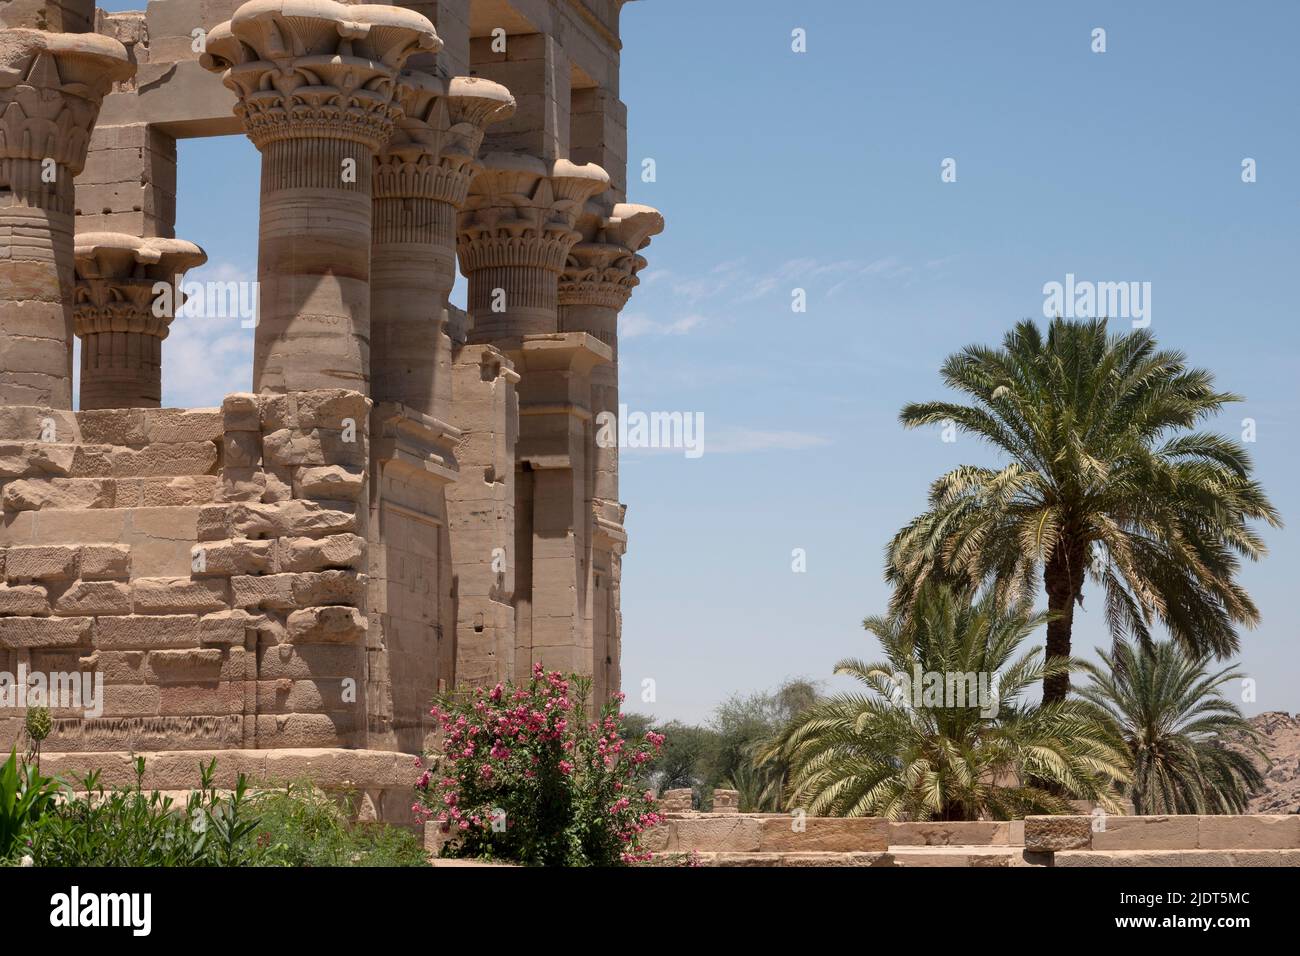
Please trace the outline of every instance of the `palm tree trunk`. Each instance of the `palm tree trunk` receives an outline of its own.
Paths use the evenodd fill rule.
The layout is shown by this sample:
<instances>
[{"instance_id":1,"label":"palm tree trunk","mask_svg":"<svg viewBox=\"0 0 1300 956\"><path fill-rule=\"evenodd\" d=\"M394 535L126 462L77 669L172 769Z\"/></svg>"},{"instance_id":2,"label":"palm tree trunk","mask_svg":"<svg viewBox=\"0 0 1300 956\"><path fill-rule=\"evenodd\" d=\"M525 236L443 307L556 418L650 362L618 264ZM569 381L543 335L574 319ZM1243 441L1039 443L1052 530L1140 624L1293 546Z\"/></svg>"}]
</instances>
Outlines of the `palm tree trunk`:
<instances>
[{"instance_id":1,"label":"palm tree trunk","mask_svg":"<svg viewBox=\"0 0 1300 956\"><path fill-rule=\"evenodd\" d=\"M1074 606L1081 592L1084 569L1084 549L1072 540L1063 536L1058 542L1044 568L1044 581L1048 598L1048 610L1053 616L1047 627L1046 659L1070 656ZM1043 703L1063 701L1069 693L1069 675L1062 673L1045 677L1043 684Z\"/></svg>"}]
</instances>

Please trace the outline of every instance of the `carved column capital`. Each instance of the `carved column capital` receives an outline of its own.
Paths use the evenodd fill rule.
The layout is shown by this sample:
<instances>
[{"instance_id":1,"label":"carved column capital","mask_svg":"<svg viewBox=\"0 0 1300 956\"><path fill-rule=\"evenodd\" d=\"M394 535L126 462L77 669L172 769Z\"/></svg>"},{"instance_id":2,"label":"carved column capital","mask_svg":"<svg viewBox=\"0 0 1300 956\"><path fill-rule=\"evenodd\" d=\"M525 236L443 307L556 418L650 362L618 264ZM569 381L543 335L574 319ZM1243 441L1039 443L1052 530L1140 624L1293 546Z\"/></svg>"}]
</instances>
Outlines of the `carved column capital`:
<instances>
[{"instance_id":1,"label":"carved column capital","mask_svg":"<svg viewBox=\"0 0 1300 956\"><path fill-rule=\"evenodd\" d=\"M622 203L615 205L608 217L589 203L577 226L583 238L570 249L559 285L559 305L596 305L621 311L639 280L636 275L646 264L645 258L639 254L664 227L664 219L657 209L642 205Z\"/></svg>"},{"instance_id":2,"label":"carved column capital","mask_svg":"<svg viewBox=\"0 0 1300 956\"><path fill-rule=\"evenodd\" d=\"M142 238L127 234L92 232L77 235L74 248L76 279L73 312L76 335L82 339L81 405L82 409L157 407L161 402L161 344L181 303L180 280L186 271L205 262L206 254L197 245L182 240L162 238ZM156 286L164 282L167 288L160 293Z\"/></svg>"},{"instance_id":3,"label":"carved column capital","mask_svg":"<svg viewBox=\"0 0 1300 956\"><path fill-rule=\"evenodd\" d=\"M185 272L206 262L207 255L199 246L184 240L161 238L142 238L126 234L93 232L77 234L74 249L77 282L74 303L75 332L79 337L104 332L126 332L150 334L161 339L167 336L170 323L181 303L176 301L176 287ZM154 308L158 295L154 289L160 281L167 283L173 297L169 308Z\"/></svg>"},{"instance_id":4,"label":"carved column capital","mask_svg":"<svg viewBox=\"0 0 1300 956\"><path fill-rule=\"evenodd\" d=\"M361 143L374 152L387 143L402 107L397 100L397 78L407 58L418 51L436 52L442 45L428 20L416 12L395 6L338 3L333 0L250 0L237 9L230 20L216 26L208 35L206 52L199 61L204 68L221 74L223 83L240 98L235 109L249 137L259 149L277 141L305 139L343 140Z\"/></svg>"},{"instance_id":5,"label":"carved column capital","mask_svg":"<svg viewBox=\"0 0 1300 956\"><path fill-rule=\"evenodd\" d=\"M587 200L608 188L608 174L595 164L577 165L562 159L549 165L533 156L492 152L483 158L483 168L473 180L459 224L458 252L465 275L487 268L532 267L559 274L563 270L570 248L582 235L574 228Z\"/></svg>"},{"instance_id":6,"label":"carved column capital","mask_svg":"<svg viewBox=\"0 0 1300 956\"><path fill-rule=\"evenodd\" d=\"M516 101L502 85L473 77L455 77L447 83L424 72L407 70L400 75L397 97L404 114L396 121L390 141L376 161L374 197L424 198L463 207L471 181L480 169L476 156L487 125L513 116Z\"/></svg>"},{"instance_id":7,"label":"carved column capital","mask_svg":"<svg viewBox=\"0 0 1300 956\"><path fill-rule=\"evenodd\" d=\"M0 30L0 187L13 192L13 203L73 212L54 197L70 198L72 178L84 168L90 137L104 96L110 91L114 83L128 79L136 72L121 42L99 34L63 34L24 29Z\"/></svg>"}]
</instances>

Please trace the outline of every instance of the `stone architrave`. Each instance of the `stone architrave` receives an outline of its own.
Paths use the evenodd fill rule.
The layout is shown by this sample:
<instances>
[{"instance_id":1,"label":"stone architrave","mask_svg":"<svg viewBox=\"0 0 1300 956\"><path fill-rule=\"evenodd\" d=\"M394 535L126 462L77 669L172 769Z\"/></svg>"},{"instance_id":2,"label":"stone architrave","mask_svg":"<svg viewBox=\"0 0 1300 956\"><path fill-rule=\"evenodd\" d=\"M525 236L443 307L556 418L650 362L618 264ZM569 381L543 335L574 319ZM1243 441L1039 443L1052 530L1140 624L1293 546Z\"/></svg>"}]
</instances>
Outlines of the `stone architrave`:
<instances>
[{"instance_id":1,"label":"stone architrave","mask_svg":"<svg viewBox=\"0 0 1300 956\"><path fill-rule=\"evenodd\" d=\"M238 98L235 108L247 134L262 155L258 277L260 289L254 356L253 390L278 392L318 388L348 388L368 393L370 372L370 264L373 157L388 141L401 110L398 77L408 57L419 51L436 52L441 44L427 18L401 7L314 0L249 0L209 33L202 66L217 73Z\"/></svg>"},{"instance_id":2,"label":"stone architrave","mask_svg":"<svg viewBox=\"0 0 1300 956\"><path fill-rule=\"evenodd\" d=\"M183 240L163 238L140 238L123 233L79 233L74 244L77 279L74 313L76 335L81 338L80 409L127 408L156 408L161 406L161 351L172 321L182 303L181 281L186 271L206 262L206 254L197 245Z\"/></svg>"},{"instance_id":3,"label":"stone architrave","mask_svg":"<svg viewBox=\"0 0 1300 956\"><path fill-rule=\"evenodd\" d=\"M91 133L103 98L115 84L133 76L135 69L119 41L95 34L64 34L25 29L0 29L0 403L11 405L42 405L62 409L72 408L74 177L83 170Z\"/></svg>"}]
</instances>

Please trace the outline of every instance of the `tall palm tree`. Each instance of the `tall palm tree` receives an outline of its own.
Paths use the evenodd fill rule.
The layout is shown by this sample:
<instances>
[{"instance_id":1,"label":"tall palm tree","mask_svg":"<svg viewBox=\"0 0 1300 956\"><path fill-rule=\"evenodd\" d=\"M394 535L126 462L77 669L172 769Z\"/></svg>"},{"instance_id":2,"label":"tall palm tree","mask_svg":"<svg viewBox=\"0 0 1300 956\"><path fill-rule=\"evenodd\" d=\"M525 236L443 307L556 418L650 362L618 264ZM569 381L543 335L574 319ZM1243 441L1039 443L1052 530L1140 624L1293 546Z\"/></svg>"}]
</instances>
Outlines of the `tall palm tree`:
<instances>
[{"instance_id":1,"label":"tall palm tree","mask_svg":"<svg viewBox=\"0 0 1300 956\"><path fill-rule=\"evenodd\" d=\"M797 717L764 754L764 759L788 761L790 780L787 804L815 815L874 816L918 820L1008 819L1031 812L1066 812L1071 799L1090 799L1118 811L1117 782L1126 781L1126 759L1094 706L1078 699L1032 706L1021 702L1022 694L1047 674L1077 665L1061 658L1046 663L1039 647L1019 654L1020 644L1047 619L1033 613L1027 599L1008 609L991 593L977 600L932 582L921 589L911 615L868 618L863 624L882 644L886 660L870 664L851 659L837 663L836 673L854 676L868 691L824 698ZM984 700L934 699L913 692L916 674L984 674L988 695Z\"/></svg>"},{"instance_id":2,"label":"tall palm tree","mask_svg":"<svg viewBox=\"0 0 1300 956\"><path fill-rule=\"evenodd\" d=\"M1241 443L1194 428L1239 397L1215 390L1210 372L1188 367L1183 353L1160 349L1145 329L1108 335L1106 320L1066 321L1058 318L1049 324L1045 338L1033 321L1021 321L998 348L972 345L947 359L941 371L946 385L972 399L971 405L945 401L906 405L899 418L907 428L947 422L991 444L1011 460L998 469L964 465L940 477L931 487L928 510L898 532L888 548L886 577L896 586L895 610L905 610L930 577L976 586L991 582L1008 601L1035 589L1041 575L1052 617L1047 627L1047 657L1064 659L1070 656L1074 604L1081 603L1086 575L1102 590L1108 627L1116 639L1131 633L1146 645L1157 620L1188 650L1225 656L1238 650L1237 625L1256 625L1259 610L1236 580L1241 556L1257 561L1267 549L1249 522L1257 519L1280 527L1280 517L1251 475L1252 463ZM1044 676L1044 700L1061 701L1069 691L1068 672L1056 668Z\"/></svg>"},{"instance_id":3,"label":"tall palm tree","mask_svg":"<svg viewBox=\"0 0 1300 956\"><path fill-rule=\"evenodd\" d=\"M1210 673L1207 656L1193 656L1171 641L1157 642L1144 649L1122 640L1102 657L1106 667L1087 666L1092 682L1080 691L1082 697L1107 711L1129 752L1133 771L1130 794L1137 814L1244 813L1251 796L1262 788L1264 780L1255 758L1264 760L1258 735L1236 705L1222 694L1222 686L1245 675L1229 668Z\"/></svg>"}]
</instances>

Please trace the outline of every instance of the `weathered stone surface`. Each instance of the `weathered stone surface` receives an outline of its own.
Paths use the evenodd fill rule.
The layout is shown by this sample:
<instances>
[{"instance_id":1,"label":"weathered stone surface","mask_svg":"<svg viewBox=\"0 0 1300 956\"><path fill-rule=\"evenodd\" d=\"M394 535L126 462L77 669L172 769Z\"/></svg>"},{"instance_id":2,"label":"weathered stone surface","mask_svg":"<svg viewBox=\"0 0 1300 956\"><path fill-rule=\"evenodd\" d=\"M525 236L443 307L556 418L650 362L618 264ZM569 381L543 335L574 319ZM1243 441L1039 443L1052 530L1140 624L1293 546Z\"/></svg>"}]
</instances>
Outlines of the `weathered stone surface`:
<instances>
[{"instance_id":1,"label":"weathered stone surface","mask_svg":"<svg viewBox=\"0 0 1300 956\"><path fill-rule=\"evenodd\" d=\"M874 818L840 818L780 816L760 818L759 850L767 851L804 853L822 851L848 852L885 851L890 844L888 821Z\"/></svg>"},{"instance_id":2,"label":"weathered stone surface","mask_svg":"<svg viewBox=\"0 0 1300 956\"><path fill-rule=\"evenodd\" d=\"M199 621L199 640L205 644L244 644L248 630L255 630L265 622L260 616L251 615L241 609L233 609L205 614Z\"/></svg>"},{"instance_id":3,"label":"weathered stone surface","mask_svg":"<svg viewBox=\"0 0 1300 956\"><path fill-rule=\"evenodd\" d=\"M295 469L293 476L293 488L295 497L356 501L365 484L365 471L362 467L341 465L326 465L324 466L306 466Z\"/></svg>"},{"instance_id":4,"label":"weathered stone surface","mask_svg":"<svg viewBox=\"0 0 1300 956\"><path fill-rule=\"evenodd\" d=\"M282 429L263 435L262 453L267 463L284 466L327 466L333 464L360 466L365 464L367 451L364 431L354 432L322 428L306 429Z\"/></svg>"},{"instance_id":5,"label":"weathered stone surface","mask_svg":"<svg viewBox=\"0 0 1300 956\"><path fill-rule=\"evenodd\" d=\"M11 481L4 487L3 506L8 511L36 511L44 509L108 508L114 506L115 488L113 482L104 479L52 478Z\"/></svg>"},{"instance_id":6,"label":"weathered stone surface","mask_svg":"<svg viewBox=\"0 0 1300 956\"><path fill-rule=\"evenodd\" d=\"M1300 814L1261 814L1257 815L1203 815L1198 818L1198 846L1202 849L1236 849L1243 850L1300 849ZM1093 847L1097 847L1096 838Z\"/></svg>"},{"instance_id":7,"label":"weathered stone surface","mask_svg":"<svg viewBox=\"0 0 1300 956\"><path fill-rule=\"evenodd\" d=\"M274 503L235 503L225 506L228 510L226 521L227 537L276 537L294 535L324 535L355 531L356 527L355 506L342 502L327 503L335 507L327 507L322 503L304 500L294 500Z\"/></svg>"},{"instance_id":8,"label":"weathered stone surface","mask_svg":"<svg viewBox=\"0 0 1300 956\"><path fill-rule=\"evenodd\" d=\"M69 546L17 546L8 548L5 561L5 578L10 581L36 580L55 581L69 580L77 576L78 548Z\"/></svg>"},{"instance_id":9,"label":"weathered stone surface","mask_svg":"<svg viewBox=\"0 0 1300 956\"><path fill-rule=\"evenodd\" d=\"M1037 852L1048 852L1086 848L1091 847L1092 835L1092 818L1081 816L1031 816L1025 818L1025 850Z\"/></svg>"},{"instance_id":10,"label":"weathered stone surface","mask_svg":"<svg viewBox=\"0 0 1300 956\"><path fill-rule=\"evenodd\" d=\"M217 462L217 446L211 441L194 442L158 443L138 449L130 448L116 448L109 454L109 465L113 477L193 476L206 474L212 471Z\"/></svg>"},{"instance_id":11,"label":"weathered stone surface","mask_svg":"<svg viewBox=\"0 0 1300 956\"><path fill-rule=\"evenodd\" d=\"M61 615L107 615L130 614L132 610L131 588L126 583L111 581L83 581L75 583L60 595L54 605L55 613Z\"/></svg>"},{"instance_id":12,"label":"weathered stone surface","mask_svg":"<svg viewBox=\"0 0 1300 956\"><path fill-rule=\"evenodd\" d=\"M136 615L100 618L94 622L94 643L97 648L108 650L128 650L191 647L199 645L199 616L194 614L166 615Z\"/></svg>"},{"instance_id":13,"label":"weathered stone surface","mask_svg":"<svg viewBox=\"0 0 1300 956\"><path fill-rule=\"evenodd\" d=\"M236 576L231 579L232 604L240 608L264 608L278 610L288 610L328 604L342 604L359 605L364 602L366 577L352 571L333 570L324 572L286 573L255 576Z\"/></svg>"},{"instance_id":14,"label":"weathered stone surface","mask_svg":"<svg viewBox=\"0 0 1300 956\"><path fill-rule=\"evenodd\" d=\"M222 411L214 408L161 408L157 409L141 409L145 443L162 443L213 442L221 440L223 429Z\"/></svg>"},{"instance_id":15,"label":"weathered stone surface","mask_svg":"<svg viewBox=\"0 0 1300 956\"><path fill-rule=\"evenodd\" d=\"M205 612L221 610L228 607L228 585L224 579L154 578L137 578L131 584L133 606L137 614L171 614L179 612Z\"/></svg>"},{"instance_id":16,"label":"weathered stone surface","mask_svg":"<svg viewBox=\"0 0 1300 956\"><path fill-rule=\"evenodd\" d=\"M260 431L226 431L223 440L223 458L225 466L246 467L260 465L262 457L262 439Z\"/></svg>"},{"instance_id":17,"label":"weathered stone surface","mask_svg":"<svg viewBox=\"0 0 1300 956\"><path fill-rule=\"evenodd\" d=\"M130 575L131 548L126 545L87 545L81 550L80 575L85 580L126 580Z\"/></svg>"},{"instance_id":18,"label":"weathered stone surface","mask_svg":"<svg viewBox=\"0 0 1300 956\"><path fill-rule=\"evenodd\" d=\"M38 441L20 442L0 441L0 480L27 477L67 477L71 472L76 452L76 445Z\"/></svg>"},{"instance_id":19,"label":"weathered stone surface","mask_svg":"<svg viewBox=\"0 0 1300 956\"><path fill-rule=\"evenodd\" d=\"M0 615L13 616L43 616L51 613L47 589L38 585L0 585Z\"/></svg>"},{"instance_id":20,"label":"weathered stone surface","mask_svg":"<svg viewBox=\"0 0 1300 956\"><path fill-rule=\"evenodd\" d=\"M261 427L259 397L251 393L233 393L224 398L221 411L224 431L256 432L260 433Z\"/></svg>"},{"instance_id":21,"label":"weathered stone surface","mask_svg":"<svg viewBox=\"0 0 1300 956\"><path fill-rule=\"evenodd\" d=\"M676 851L692 851L757 853L761 849L762 825L760 819L751 815L726 814L718 816L702 816L694 818L678 818L670 821L670 833L666 849Z\"/></svg>"},{"instance_id":22,"label":"weathered stone surface","mask_svg":"<svg viewBox=\"0 0 1300 956\"><path fill-rule=\"evenodd\" d=\"M273 541L240 539L204 542L196 545L191 551L191 569L194 577L215 576L226 576L259 573L272 570Z\"/></svg>"},{"instance_id":23,"label":"weathered stone surface","mask_svg":"<svg viewBox=\"0 0 1300 956\"><path fill-rule=\"evenodd\" d=\"M924 822L892 822L889 826L889 845L945 846L952 845L1010 845L1010 821L928 821Z\"/></svg>"},{"instance_id":24,"label":"weathered stone surface","mask_svg":"<svg viewBox=\"0 0 1300 956\"><path fill-rule=\"evenodd\" d=\"M1091 820L1091 850L1125 849L1164 849L1195 848L1198 844L1199 818L1195 816L1129 816L1107 815Z\"/></svg>"},{"instance_id":25,"label":"weathered stone surface","mask_svg":"<svg viewBox=\"0 0 1300 956\"><path fill-rule=\"evenodd\" d=\"M278 570L297 572L323 570L333 568L361 568L367 551L365 539L355 534L334 534L319 538L280 538L277 544L276 559Z\"/></svg>"},{"instance_id":26,"label":"weathered stone surface","mask_svg":"<svg viewBox=\"0 0 1300 956\"><path fill-rule=\"evenodd\" d=\"M339 606L326 606L296 610L289 614L287 624L289 640L294 643L349 643L363 640L367 629L368 623L366 616L356 608Z\"/></svg>"},{"instance_id":27,"label":"weathered stone surface","mask_svg":"<svg viewBox=\"0 0 1300 956\"><path fill-rule=\"evenodd\" d=\"M216 499L220 486L220 478L212 475L187 475L174 477L135 478L117 479L116 484L115 506L121 508L160 507L182 507L208 504Z\"/></svg>"},{"instance_id":28,"label":"weathered stone surface","mask_svg":"<svg viewBox=\"0 0 1300 956\"><path fill-rule=\"evenodd\" d=\"M15 649L45 648L74 646L86 643L90 634L93 619L88 617L47 618L43 617L0 617L0 647Z\"/></svg>"}]
</instances>

